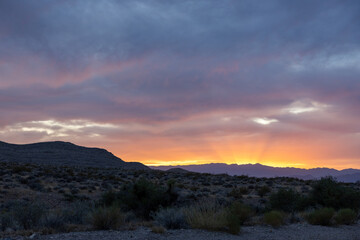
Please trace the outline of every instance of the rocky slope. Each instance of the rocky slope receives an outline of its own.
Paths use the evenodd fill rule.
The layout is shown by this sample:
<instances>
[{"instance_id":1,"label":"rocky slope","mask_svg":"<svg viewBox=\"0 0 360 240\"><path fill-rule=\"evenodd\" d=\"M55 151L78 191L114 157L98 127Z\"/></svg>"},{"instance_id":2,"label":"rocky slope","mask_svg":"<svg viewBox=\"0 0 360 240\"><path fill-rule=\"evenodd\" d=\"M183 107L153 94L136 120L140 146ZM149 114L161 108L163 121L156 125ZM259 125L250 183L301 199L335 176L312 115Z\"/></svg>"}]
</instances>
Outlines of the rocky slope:
<instances>
[{"instance_id":1,"label":"rocky slope","mask_svg":"<svg viewBox=\"0 0 360 240\"><path fill-rule=\"evenodd\" d=\"M62 142L58 141L54 142L45 142L29 144L21 144L23 145L5 143L0 141L0 161L28 163L34 164L57 165L92 167L104 167L136 169L149 169L144 165L137 162L126 162L104 149L98 148L89 148L80 146L67 142Z\"/></svg>"}]
</instances>

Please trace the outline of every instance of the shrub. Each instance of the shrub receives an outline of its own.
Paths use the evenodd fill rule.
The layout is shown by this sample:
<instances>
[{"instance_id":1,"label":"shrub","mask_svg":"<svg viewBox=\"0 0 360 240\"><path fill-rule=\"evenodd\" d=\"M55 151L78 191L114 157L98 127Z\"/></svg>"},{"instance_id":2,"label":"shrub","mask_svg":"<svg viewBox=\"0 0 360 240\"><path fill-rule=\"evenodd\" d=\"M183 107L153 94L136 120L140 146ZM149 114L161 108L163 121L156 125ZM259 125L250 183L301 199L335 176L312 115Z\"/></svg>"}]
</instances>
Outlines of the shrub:
<instances>
[{"instance_id":1,"label":"shrub","mask_svg":"<svg viewBox=\"0 0 360 240\"><path fill-rule=\"evenodd\" d=\"M248 206L240 202L233 202L231 206L229 208L230 213L235 216L238 222L242 225L254 215L254 212L251 207Z\"/></svg>"},{"instance_id":2,"label":"shrub","mask_svg":"<svg viewBox=\"0 0 360 240\"><path fill-rule=\"evenodd\" d=\"M152 215L155 221L156 221L160 224L168 229L177 229L186 228L187 224L185 216L182 209L170 208L166 208L168 209L160 209L159 211Z\"/></svg>"},{"instance_id":3,"label":"shrub","mask_svg":"<svg viewBox=\"0 0 360 240\"><path fill-rule=\"evenodd\" d=\"M12 228L14 225L14 221L12 217L9 213L6 213L0 216L1 230L1 231L5 231L8 228Z\"/></svg>"},{"instance_id":4,"label":"shrub","mask_svg":"<svg viewBox=\"0 0 360 240\"><path fill-rule=\"evenodd\" d=\"M325 207L333 208L337 209L342 208L346 208L359 209L360 205L360 192L348 187L346 187L339 183L332 177L323 178L315 183L311 192L311 196L314 202Z\"/></svg>"},{"instance_id":5,"label":"shrub","mask_svg":"<svg viewBox=\"0 0 360 240\"><path fill-rule=\"evenodd\" d=\"M113 191L109 191L105 192L101 197L101 200L100 201L101 205L107 206L109 207L113 205L117 200L118 199L118 195Z\"/></svg>"},{"instance_id":6,"label":"shrub","mask_svg":"<svg viewBox=\"0 0 360 240\"><path fill-rule=\"evenodd\" d=\"M240 199L249 192L248 188L244 186L245 187L233 188L232 189L228 194L228 197L232 197L236 199Z\"/></svg>"},{"instance_id":7,"label":"shrub","mask_svg":"<svg viewBox=\"0 0 360 240\"><path fill-rule=\"evenodd\" d=\"M284 189L280 189L278 192L274 193L270 196L270 204L272 209L281 210L287 212L293 212L298 206L298 202L300 198L300 194L297 193L291 189L288 190Z\"/></svg>"},{"instance_id":8,"label":"shrub","mask_svg":"<svg viewBox=\"0 0 360 240\"><path fill-rule=\"evenodd\" d=\"M270 225L275 228L279 227L284 224L284 220L285 216L283 212L273 210L273 211L268 212L264 214L264 222L269 225Z\"/></svg>"},{"instance_id":9,"label":"shrub","mask_svg":"<svg viewBox=\"0 0 360 240\"><path fill-rule=\"evenodd\" d=\"M311 207L316 205L316 204L311 197L307 196L299 195L299 197L297 201L296 210L301 211L305 210Z\"/></svg>"},{"instance_id":10,"label":"shrub","mask_svg":"<svg viewBox=\"0 0 360 240\"><path fill-rule=\"evenodd\" d=\"M320 225L327 226L331 225L331 221L333 217L335 212L333 208L323 208L314 211L307 216L307 219L310 224L315 225Z\"/></svg>"},{"instance_id":11,"label":"shrub","mask_svg":"<svg viewBox=\"0 0 360 240\"><path fill-rule=\"evenodd\" d=\"M271 193L271 191L270 187L266 186L264 186L260 187L257 191L259 196L262 197L269 193L270 191Z\"/></svg>"},{"instance_id":12,"label":"shrub","mask_svg":"<svg viewBox=\"0 0 360 240\"><path fill-rule=\"evenodd\" d=\"M342 224L349 225L355 223L356 219L357 219L357 215L355 211L351 209L347 208L348 209L340 209L337 213L334 218L336 223L338 224Z\"/></svg>"},{"instance_id":13,"label":"shrub","mask_svg":"<svg viewBox=\"0 0 360 240\"><path fill-rule=\"evenodd\" d=\"M213 231L227 231L228 223L228 217L226 209L219 204L215 202L211 201L204 201L206 202L201 202L189 207L184 211L187 221L191 228L197 229L201 229Z\"/></svg>"},{"instance_id":14,"label":"shrub","mask_svg":"<svg viewBox=\"0 0 360 240\"><path fill-rule=\"evenodd\" d=\"M37 191L43 192L44 191L44 187L41 183L40 181L31 181L33 182L28 182L28 185L32 190Z\"/></svg>"},{"instance_id":15,"label":"shrub","mask_svg":"<svg viewBox=\"0 0 360 240\"><path fill-rule=\"evenodd\" d=\"M249 213L248 207L239 203L235 203L228 207L223 206L217 202L213 201L204 201L189 207L184 210L187 222L191 228L208 230L213 231L223 231L228 232L232 234L238 234L240 231L240 227L243 222L248 219Z\"/></svg>"},{"instance_id":16,"label":"shrub","mask_svg":"<svg viewBox=\"0 0 360 240\"><path fill-rule=\"evenodd\" d=\"M232 234L236 235L239 234L240 230L241 224L239 220L239 217L235 214L230 211L230 209L228 209L226 221L227 221L227 231Z\"/></svg>"},{"instance_id":17,"label":"shrub","mask_svg":"<svg viewBox=\"0 0 360 240\"><path fill-rule=\"evenodd\" d=\"M59 211L53 211L55 212L47 213L45 216L42 222L43 222L43 226L47 228L51 228L53 229L60 230L64 229L65 223L65 219L63 213Z\"/></svg>"},{"instance_id":18,"label":"shrub","mask_svg":"<svg viewBox=\"0 0 360 240\"><path fill-rule=\"evenodd\" d=\"M177 199L177 194L171 184L168 184L168 188L166 189L143 178L134 183L124 186L120 192L116 194L116 202L122 207L128 210L133 210L137 215L146 219L150 219L150 213L155 211L162 207L167 207Z\"/></svg>"},{"instance_id":19,"label":"shrub","mask_svg":"<svg viewBox=\"0 0 360 240\"><path fill-rule=\"evenodd\" d=\"M94 211L91 215L90 220L93 227L97 230L103 230L116 229L121 226L124 222L124 216L120 209L113 207L109 208L100 208Z\"/></svg>"},{"instance_id":20,"label":"shrub","mask_svg":"<svg viewBox=\"0 0 360 240\"><path fill-rule=\"evenodd\" d=\"M15 202L11 209L14 219L22 228L26 229L30 229L39 226L40 221L42 217L45 213L45 211L40 203L31 203L23 202L17 201L19 202Z\"/></svg>"},{"instance_id":21,"label":"shrub","mask_svg":"<svg viewBox=\"0 0 360 240\"><path fill-rule=\"evenodd\" d=\"M14 166L12 169L13 173L18 173L27 172L31 172L32 170L33 169L27 166L24 166L20 165L18 166Z\"/></svg>"},{"instance_id":22,"label":"shrub","mask_svg":"<svg viewBox=\"0 0 360 240\"><path fill-rule=\"evenodd\" d=\"M88 202L82 202L78 201L73 203L69 206L63 210L62 216L63 216L65 222L73 224L83 224L90 213L91 209L95 206L92 206L92 204Z\"/></svg>"},{"instance_id":23,"label":"shrub","mask_svg":"<svg viewBox=\"0 0 360 240\"><path fill-rule=\"evenodd\" d=\"M165 233L166 229L164 227L160 226L152 226L151 229L152 232L155 233L161 234Z\"/></svg>"}]
</instances>

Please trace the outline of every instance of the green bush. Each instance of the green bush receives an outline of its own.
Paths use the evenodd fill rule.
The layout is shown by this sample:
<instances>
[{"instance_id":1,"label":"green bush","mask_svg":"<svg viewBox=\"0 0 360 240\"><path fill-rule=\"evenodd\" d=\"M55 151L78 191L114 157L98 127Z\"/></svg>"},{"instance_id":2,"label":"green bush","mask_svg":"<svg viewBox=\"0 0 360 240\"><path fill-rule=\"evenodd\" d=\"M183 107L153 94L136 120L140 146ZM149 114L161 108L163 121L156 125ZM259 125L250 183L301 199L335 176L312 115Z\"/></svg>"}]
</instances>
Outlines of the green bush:
<instances>
[{"instance_id":1,"label":"green bush","mask_svg":"<svg viewBox=\"0 0 360 240\"><path fill-rule=\"evenodd\" d=\"M272 209L281 210L287 212L291 212L295 211L298 207L299 203L299 201L301 198L300 194L291 189L287 190L288 189L280 189L278 192L274 193L270 196L270 205Z\"/></svg>"},{"instance_id":2,"label":"green bush","mask_svg":"<svg viewBox=\"0 0 360 240\"><path fill-rule=\"evenodd\" d=\"M188 223L191 228L197 229L201 229L213 231L228 231L228 224L229 218L227 209L215 202L211 201L206 201L204 202L198 203L185 209L184 212Z\"/></svg>"},{"instance_id":3,"label":"green bush","mask_svg":"<svg viewBox=\"0 0 360 240\"><path fill-rule=\"evenodd\" d=\"M279 227L284 224L285 214L279 211L277 211L273 210L273 211L268 212L264 214L264 222L269 225L270 225L275 228Z\"/></svg>"},{"instance_id":4,"label":"green bush","mask_svg":"<svg viewBox=\"0 0 360 240\"><path fill-rule=\"evenodd\" d=\"M311 192L311 197L314 202L315 203L326 207L338 209L343 208L359 209L360 205L360 192L348 187L344 186L340 183L336 182L335 178L329 177L325 177L327 178L323 178L315 183Z\"/></svg>"},{"instance_id":5,"label":"green bush","mask_svg":"<svg viewBox=\"0 0 360 240\"><path fill-rule=\"evenodd\" d=\"M120 210L119 208L112 207L110 208L100 208L94 211L91 215L90 220L93 227L97 230L102 230L117 229L124 223L124 219L125 219L124 215Z\"/></svg>"},{"instance_id":6,"label":"green bush","mask_svg":"<svg viewBox=\"0 0 360 240\"><path fill-rule=\"evenodd\" d=\"M307 220L310 224L314 225L318 225L327 226L331 225L333 216L334 216L335 210L332 208L323 208L314 211L307 216Z\"/></svg>"},{"instance_id":7,"label":"green bush","mask_svg":"<svg viewBox=\"0 0 360 240\"><path fill-rule=\"evenodd\" d=\"M188 225L192 228L199 229L203 229L213 231L223 231L228 232L232 234L237 234L240 232L241 226L244 222L250 218L254 214L251 208L239 202L234 202L229 206L225 206L221 205L214 201L207 201L203 202L200 202L196 204L185 209L184 211Z\"/></svg>"},{"instance_id":8,"label":"green bush","mask_svg":"<svg viewBox=\"0 0 360 240\"><path fill-rule=\"evenodd\" d=\"M348 209L340 209L337 213L334 218L336 223L342 225L349 225L355 223L356 219L357 219L357 215L355 211L351 209L347 208Z\"/></svg>"}]
</instances>

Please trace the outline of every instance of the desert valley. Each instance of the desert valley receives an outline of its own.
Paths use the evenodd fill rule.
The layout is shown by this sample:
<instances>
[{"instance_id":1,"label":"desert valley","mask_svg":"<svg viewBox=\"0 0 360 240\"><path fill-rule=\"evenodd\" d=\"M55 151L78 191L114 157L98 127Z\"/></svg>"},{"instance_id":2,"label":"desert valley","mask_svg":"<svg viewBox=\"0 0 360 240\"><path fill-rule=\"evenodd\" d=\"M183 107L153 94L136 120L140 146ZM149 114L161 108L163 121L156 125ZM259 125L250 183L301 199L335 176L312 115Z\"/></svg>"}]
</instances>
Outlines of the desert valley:
<instances>
[{"instance_id":1,"label":"desert valley","mask_svg":"<svg viewBox=\"0 0 360 240\"><path fill-rule=\"evenodd\" d=\"M216 174L191 172L177 167L165 171L153 169L139 163L127 163L103 149L81 147L70 143L60 142L52 142L23 145L15 145L2 142L0 148L1 181L0 186L0 203L1 235L6 239L20 239L32 236L41 239L54 239L51 234L78 232L91 232L72 235L58 235L58 238L80 239L97 238L104 235L105 239L115 239L114 232L92 232L96 230L116 230L125 236L137 239L151 238L158 239L169 239L191 234L190 239L203 238L218 238L231 239L238 235L244 239L288 239L289 235L299 234L307 228L313 229L313 233L305 233L301 239L326 239L326 234L319 238L315 237L324 231L329 231L333 239L343 239L344 235L357 240L358 226L358 210L360 206L360 183L347 183L337 182L335 178L326 177L316 180L307 180L291 177L254 177L243 175Z\"/></svg>"}]
</instances>

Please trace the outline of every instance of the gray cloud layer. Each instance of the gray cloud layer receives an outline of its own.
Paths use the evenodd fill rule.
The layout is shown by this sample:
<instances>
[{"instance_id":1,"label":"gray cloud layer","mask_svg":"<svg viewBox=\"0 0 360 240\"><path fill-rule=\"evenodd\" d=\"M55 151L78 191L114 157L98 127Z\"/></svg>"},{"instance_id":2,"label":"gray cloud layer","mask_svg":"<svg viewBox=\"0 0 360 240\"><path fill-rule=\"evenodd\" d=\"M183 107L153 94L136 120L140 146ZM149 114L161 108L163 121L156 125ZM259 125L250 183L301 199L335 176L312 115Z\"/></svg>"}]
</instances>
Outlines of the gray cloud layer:
<instances>
[{"instance_id":1,"label":"gray cloud layer","mask_svg":"<svg viewBox=\"0 0 360 240\"><path fill-rule=\"evenodd\" d=\"M24 1L2 0L0 7L0 128L20 123L53 119L66 122L75 119L85 119L95 122L122 124L133 123L158 127L151 133L165 136L181 134L198 132L199 136L214 129L221 129L224 136L232 131L242 134L245 127L252 133L263 132L261 128L248 121L254 117L276 119L272 133L280 138L293 132L310 136L312 131L338 132L341 136L351 134L351 140L359 140L360 94L360 5L359 1L160 1L115 1L109 0L95 1ZM303 102L313 102L332 107L310 113L294 115L283 110L298 101ZM213 122L206 124L213 114L240 120L236 123ZM204 124L200 126L191 121L195 118L203 119ZM167 126L183 120L184 125Z\"/></svg>"}]
</instances>

